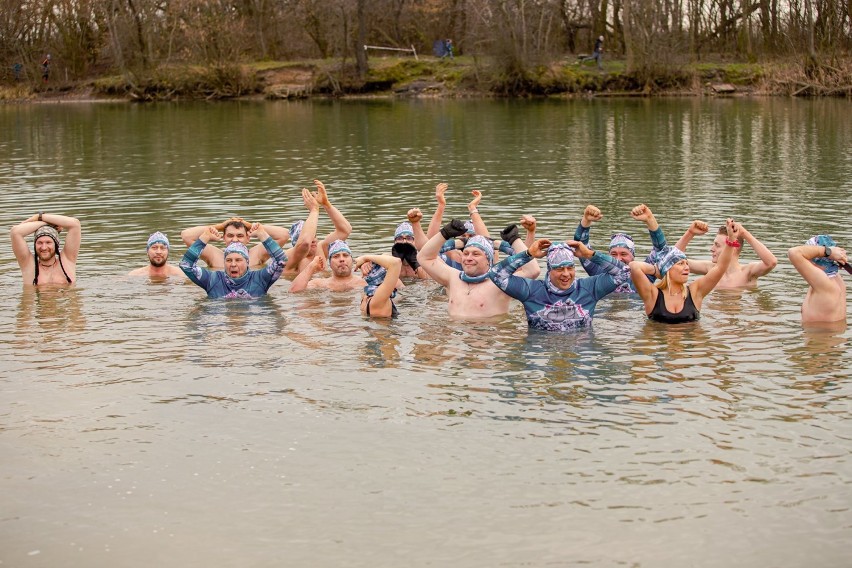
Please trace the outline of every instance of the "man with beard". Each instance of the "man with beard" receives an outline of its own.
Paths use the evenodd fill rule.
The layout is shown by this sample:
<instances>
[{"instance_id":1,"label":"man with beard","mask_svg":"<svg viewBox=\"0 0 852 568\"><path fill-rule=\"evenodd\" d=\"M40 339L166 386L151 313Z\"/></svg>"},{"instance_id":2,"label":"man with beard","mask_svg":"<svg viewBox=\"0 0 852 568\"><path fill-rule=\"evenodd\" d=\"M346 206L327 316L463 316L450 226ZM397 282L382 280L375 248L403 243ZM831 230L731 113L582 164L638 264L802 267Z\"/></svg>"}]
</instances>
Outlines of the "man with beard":
<instances>
[{"instance_id":1,"label":"man with beard","mask_svg":"<svg viewBox=\"0 0 852 568\"><path fill-rule=\"evenodd\" d=\"M170 244L166 235L158 231L150 235L147 244L147 253L149 261L149 265L131 271L128 276L147 276L153 278L166 278L170 276L183 276L181 269L174 265L168 263L168 258L170 250Z\"/></svg>"},{"instance_id":2,"label":"man with beard","mask_svg":"<svg viewBox=\"0 0 852 568\"><path fill-rule=\"evenodd\" d=\"M259 243L249 248L250 237L249 232L253 224L239 217L233 217L213 226L221 234L223 243L226 247L233 242L240 242L249 249L249 265L254 267L263 265L270 257L265 247ZM219 270L225 267L223 250L209 243L201 252L200 260L204 261L210 269ZM181 238L187 246L191 246L209 227L204 225L186 229L181 232ZM272 225L264 225L265 231L281 246L289 240L289 232L284 228Z\"/></svg>"},{"instance_id":3,"label":"man with beard","mask_svg":"<svg viewBox=\"0 0 852 568\"><path fill-rule=\"evenodd\" d=\"M39 213L11 228L10 233L12 248L21 270L24 282L31 285L52 284L73 284L76 280L76 265L81 239L81 225L78 219L60 215ZM29 252L25 237L34 234L33 253ZM59 232L66 231L65 245L60 254Z\"/></svg>"},{"instance_id":4,"label":"man with beard","mask_svg":"<svg viewBox=\"0 0 852 568\"><path fill-rule=\"evenodd\" d=\"M331 271L331 277L313 279L314 274L325 270L325 259L318 253L291 283L290 292L299 292L309 289L325 289L333 291L347 291L362 288L367 284L365 279L353 272L353 261L351 251L347 243L342 240L335 240L329 247L328 264Z\"/></svg>"},{"instance_id":5,"label":"man with beard","mask_svg":"<svg viewBox=\"0 0 852 568\"><path fill-rule=\"evenodd\" d=\"M468 239L462 251L461 271L451 267L440 258L440 251L446 241L461 236L467 232L463 221L454 219L446 225L423 246L417 258L421 265L432 278L446 288L448 299L448 311L450 316L467 319L491 317L508 313L511 298L505 294L487 277L494 258L493 240L479 235L474 235ZM509 243L517 253L523 251L527 248L518 236L517 226L511 225L501 233L502 239ZM533 260L534 268L538 272L539 266Z\"/></svg>"}]
</instances>

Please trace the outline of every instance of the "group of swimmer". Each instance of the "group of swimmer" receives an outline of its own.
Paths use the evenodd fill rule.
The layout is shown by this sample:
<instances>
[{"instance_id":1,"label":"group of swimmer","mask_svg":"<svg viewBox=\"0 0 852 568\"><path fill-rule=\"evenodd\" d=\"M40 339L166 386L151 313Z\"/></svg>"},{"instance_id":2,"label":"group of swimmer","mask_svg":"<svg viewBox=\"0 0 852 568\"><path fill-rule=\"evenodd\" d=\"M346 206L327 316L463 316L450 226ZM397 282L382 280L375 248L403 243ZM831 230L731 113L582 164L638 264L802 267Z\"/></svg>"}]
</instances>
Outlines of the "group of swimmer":
<instances>
[{"instance_id":1,"label":"group of swimmer","mask_svg":"<svg viewBox=\"0 0 852 568\"><path fill-rule=\"evenodd\" d=\"M506 226L495 239L477 211L483 194L475 189L468 205L469 219L443 222L448 185L440 182L435 189L437 207L428 227L424 232L420 208L411 209L395 231L390 253L355 256L346 241L353 227L330 201L324 183L314 179L315 191L301 189L308 216L287 229L234 217L214 225L202 225L184 230L180 236L188 248L177 266L169 263L170 241L158 230L146 242L149 264L129 273L157 279L184 275L214 298L256 298L264 295L283 274L292 277L290 293L316 288L339 292L363 289L360 311L368 317L385 318L399 314L393 299L405 286L401 279L433 279L446 289L449 316L457 318L485 318L509 313L511 298L522 302L530 328L561 332L590 325L598 302L610 294L635 294L642 300L647 318L658 322L676 324L698 320L704 298L716 288L750 288L777 266L776 256L740 223L728 218L715 237L709 261L687 258L686 248L694 237L708 233L708 224L695 220L675 245L669 245L651 209L645 204L632 208L631 218L646 225L652 248L644 261L637 260L634 239L624 232L613 234L605 253L590 246L591 227L604 216L593 204L586 207L572 239L560 243L536 237L536 219L526 214L517 223ZM40 212L10 229L12 246L26 285L73 285L76 280L76 264L81 242L81 224L77 218ZM846 288L838 268L852 273L845 251L828 235L817 235L787 251L788 259L809 285L801 310L803 323L846 322ZM335 228L320 241L316 235L321 208ZM746 242L758 256L756 262L740 263L740 254ZM576 278L578 261L589 277ZM538 259L546 260L546 273L542 279ZM65 244L60 253L60 232L65 232ZM32 253L25 239L33 234ZM526 231L525 240L520 237L519 225ZM690 273L701 275L690 283ZM213 244L222 240L224 249Z\"/></svg>"}]
</instances>

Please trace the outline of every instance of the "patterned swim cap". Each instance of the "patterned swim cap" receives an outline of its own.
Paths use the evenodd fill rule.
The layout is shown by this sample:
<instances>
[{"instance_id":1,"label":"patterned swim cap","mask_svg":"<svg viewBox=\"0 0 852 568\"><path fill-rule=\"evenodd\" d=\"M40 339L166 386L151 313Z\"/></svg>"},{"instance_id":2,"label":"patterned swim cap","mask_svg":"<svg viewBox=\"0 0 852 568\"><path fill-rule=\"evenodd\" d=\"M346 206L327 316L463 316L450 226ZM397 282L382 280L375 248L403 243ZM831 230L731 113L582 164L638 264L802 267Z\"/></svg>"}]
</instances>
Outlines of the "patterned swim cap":
<instances>
[{"instance_id":1,"label":"patterned swim cap","mask_svg":"<svg viewBox=\"0 0 852 568\"><path fill-rule=\"evenodd\" d=\"M471 220L469 220L464 222L465 227L468 235L474 235L475 231L473 223Z\"/></svg>"},{"instance_id":2,"label":"patterned swim cap","mask_svg":"<svg viewBox=\"0 0 852 568\"><path fill-rule=\"evenodd\" d=\"M159 243L165 245L167 249L170 249L170 245L169 241L167 237L164 233L158 231L151 234L148 239L147 244L146 250L149 249L153 245Z\"/></svg>"},{"instance_id":3,"label":"patterned swim cap","mask_svg":"<svg viewBox=\"0 0 852 568\"><path fill-rule=\"evenodd\" d=\"M657 266L660 272L660 278L662 279L673 266L682 260L686 260L687 258L686 254L679 249L673 246L668 246L659 251Z\"/></svg>"},{"instance_id":4,"label":"patterned swim cap","mask_svg":"<svg viewBox=\"0 0 852 568\"><path fill-rule=\"evenodd\" d=\"M226 259L228 255L235 253L242 255L248 263L249 259L249 253L247 248L244 244L240 242L234 241L225 248L223 252Z\"/></svg>"},{"instance_id":5,"label":"patterned swim cap","mask_svg":"<svg viewBox=\"0 0 852 568\"><path fill-rule=\"evenodd\" d=\"M494 250L492 241L480 235L474 235L468 239L464 248L473 247L480 249L484 252L490 264L493 264L494 256Z\"/></svg>"},{"instance_id":6,"label":"patterned swim cap","mask_svg":"<svg viewBox=\"0 0 852 568\"><path fill-rule=\"evenodd\" d=\"M414 237L413 228L410 222L403 222L398 225L395 231L394 238L395 239L405 236Z\"/></svg>"},{"instance_id":7,"label":"patterned swim cap","mask_svg":"<svg viewBox=\"0 0 852 568\"><path fill-rule=\"evenodd\" d=\"M611 240L609 247L610 250L617 247L621 247L629 249L630 254L635 256L635 245L633 240L631 236L625 233L616 233L612 235Z\"/></svg>"},{"instance_id":8,"label":"patterned swim cap","mask_svg":"<svg viewBox=\"0 0 852 568\"><path fill-rule=\"evenodd\" d=\"M290 233L292 247L296 245L302 230L305 221L300 220L292 224L290 228Z\"/></svg>"},{"instance_id":9,"label":"patterned swim cap","mask_svg":"<svg viewBox=\"0 0 852 568\"><path fill-rule=\"evenodd\" d=\"M345 253L352 257L351 250L346 242L342 240L336 240L329 246L328 253L328 258L331 259L335 254L340 253Z\"/></svg>"},{"instance_id":10,"label":"patterned swim cap","mask_svg":"<svg viewBox=\"0 0 852 568\"><path fill-rule=\"evenodd\" d=\"M552 269L575 265L575 255L573 249L565 243L559 243L555 244L552 244L548 249L546 256L548 271Z\"/></svg>"},{"instance_id":11,"label":"patterned swim cap","mask_svg":"<svg viewBox=\"0 0 852 568\"><path fill-rule=\"evenodd\" d=\"M814 263L825 271L829 275L833 275L838 272L838 264L835 262L823 256L820 256L812 259ZM813 246L830 247L836 246L836 243L831 236L824 234L822 235L816 235L807 240L805 244Z\"/></svg>"}]
</instances>

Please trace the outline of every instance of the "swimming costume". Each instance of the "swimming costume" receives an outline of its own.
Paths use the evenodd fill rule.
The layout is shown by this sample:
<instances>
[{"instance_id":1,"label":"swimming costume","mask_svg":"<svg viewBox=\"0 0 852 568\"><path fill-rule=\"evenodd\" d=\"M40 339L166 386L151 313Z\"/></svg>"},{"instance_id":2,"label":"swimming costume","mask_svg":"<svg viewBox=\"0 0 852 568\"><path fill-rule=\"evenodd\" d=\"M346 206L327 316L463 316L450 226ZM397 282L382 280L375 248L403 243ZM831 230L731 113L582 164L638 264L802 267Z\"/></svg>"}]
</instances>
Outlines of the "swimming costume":
<instances>
[{"instance_id":1,"label":"swimming costume","mask_svg":"<svg viewBox=\"0 0 852 568\"><path fill-rule=\"evenodd\" d=\"M365 312L367 316L370 316L370 303L374 296L368 296L367 299L366 309ZM391 300L392 312L391 317L397 317L399 314L398 310L395 305L395 303Z\"/></svg>"},{"instance_id":2,"label":"swimming costume","mask_svg":"<svg viewBox=\"0 0 852 568\"><path fill-rule=\"evenodd\" d=\"M665 303L664 294L662 290L659 291L655 305L648 318L654 321L663 323L674 324L684 323L697 320L700 316L700 312L695 306L687 286L686 296L683 307L679 313L672 313L666 308Z\"/></svg>"}]
</instances>

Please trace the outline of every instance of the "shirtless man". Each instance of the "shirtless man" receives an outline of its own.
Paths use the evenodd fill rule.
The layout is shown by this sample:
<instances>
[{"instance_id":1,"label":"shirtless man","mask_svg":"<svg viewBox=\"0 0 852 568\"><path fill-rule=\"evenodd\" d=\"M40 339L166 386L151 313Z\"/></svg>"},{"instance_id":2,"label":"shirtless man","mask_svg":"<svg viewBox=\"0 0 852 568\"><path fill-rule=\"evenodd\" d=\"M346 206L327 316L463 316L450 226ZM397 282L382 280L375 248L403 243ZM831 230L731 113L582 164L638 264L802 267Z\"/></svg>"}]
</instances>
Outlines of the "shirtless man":
<instances>
[{"instance_id":1,"label":"shirtless man","mask_svg":"<svg viewBox=\"0 0 852 568\"><path fill-rule=\"evenodd\" d=\"M158 231L149 236L147 243L147 254L149 261L148 265L131 271L128 276L146 276L159 279L166 278L170 276L184 276L183 271L177 266L168 263L168 258L170 250L170 244L166 235Z\"/></svg>"},{"instance_id":2,"label":"shirtless man","mask_svg":"<svg viewBox=\"0 0 852 568\"><path fill-rule=\"evenodd\" d=\"M478 234L469 238L462 252L462 270L460 271L447 265L439 256L442 244L466 233L465 223L460 220L452 220L427 242L418 254L418 260L432 278L445 287L448 295L448 310L450 316L461 318L485 318L508 313L511 298L500 290L487 276L493 262L493 241ZM526 246L515 234L512 244L517 253L526 250ZM540 269L536 263L535 268Z\"/></svg>"},{"instance_id":3,"label":"shirtless man","mask_svg":"<svg viewBox=\"0 0 852 568\"><path fill-rule=\"evenodd\" d=\"M250 239L249 230L255 224L238 217L232 217L212 226L222 235L222 241L226 247L233 242L240 242L248 248ZM220 270L225 268L225 258L222 249L209 242L202 252L200 259L204 261L211 270ZM249 248L249 263L252 268L263 265L270 257L265 247L259 243ZM265 231L282 247L289 239L289 233L286 229L277 226L263 224ZM209 227L205 225L186 229L181 232L181 238L187 246L191 246Z\"/></svg>"},{"instance_id":4,"label":"shirtless man","mask_svg":"<svg viewBox=\"0 0 852 568\"><path fill-rule=\"evenodd\" d=\"M353 272L353 261L351 251L347 243L341 239L330 244L328 262L331 272L331 276L326 278L312 278L315 274L325 269L325 261L321 255L316 254L307 265L292 282L290 292L299 292L309 289L325 289L333 291L346 291L363 288L366 284L365 279Z\"/></svg>"},{"instance_id":5,"label":"shirtless man","mask_svg":"<svg viewBox=\"0 0 852 568\"><path fill-rule=\"evenodd\" d=\"M285 270L285 274L299 274L315 259L318 253L321 257L327 257L330 245L336 241L345 241L351 233L352 229L351 225L338 209L331 204L324 184L319 180L312 180L317 190L315 194L311 194L317 205L322 206L335 228L321 242L316 239L317 223L311 222L311 214L307 220L295 222L290 229L290 235L294 249L300 245L308 247L305 254L290 254L290 260ZM306 200L306 206L312 214L314 206ZM298 259L297 263L292 259Z\"/></svg>"},{"instance_id":6,"label":"shirtless man","mask_svg":"<svg viewBox=\"0 0 852 568\"><path fill-rule=\"evenodd\" d=\"M846 285L838 271L838 266L843 266L848 271L852 271L849 267L846 251L836 245L829 235L820 235L810 238L805 245L788 249L788 258L809 286L801 309L802 323L820 323L845 322L847 317Z\"/></svg>"},{"instance_id":7,"label":"shirtless man","mask_svg":"<svg viewBox=\"0 0 852 568\"><path fill-rule=\"evenodd\" d=\"M10 235L13 251L20 267L25 284L39 285L44 284L73 284L76 280L76 264L81 241L81 224L77 218L53 214L38 213L10 229ZM29 252L25 237L34 233L33 253ZM60 254L59 231L67 231L64 247Z\"/></svg>"},{"instance_id":8,"label":"shirtless man","mask_svg":"<svg viewBox=\"0 0 852 568\"><path fill-rule=\"evenodd\" d=\"M717 285L715 289L748 288L756 287L758 278L767 274L777 266L777 260L771 251L757 239L741 224L737 224L741 236L738 240L739 246L734 249L734 258L725 274ZM711 261L688 259L690 272L701 275L707 274L712 267L718 262L719 255L726 248L727 230L724 224L718 231L711 248ZM707 224L701 221L695 220L674 247L685 252L687 246L694 236L706 234L708 230ZM759 260L742 265L739 260L743 242L747 242L757 255Z\"/></svg>"}]
</instances>

